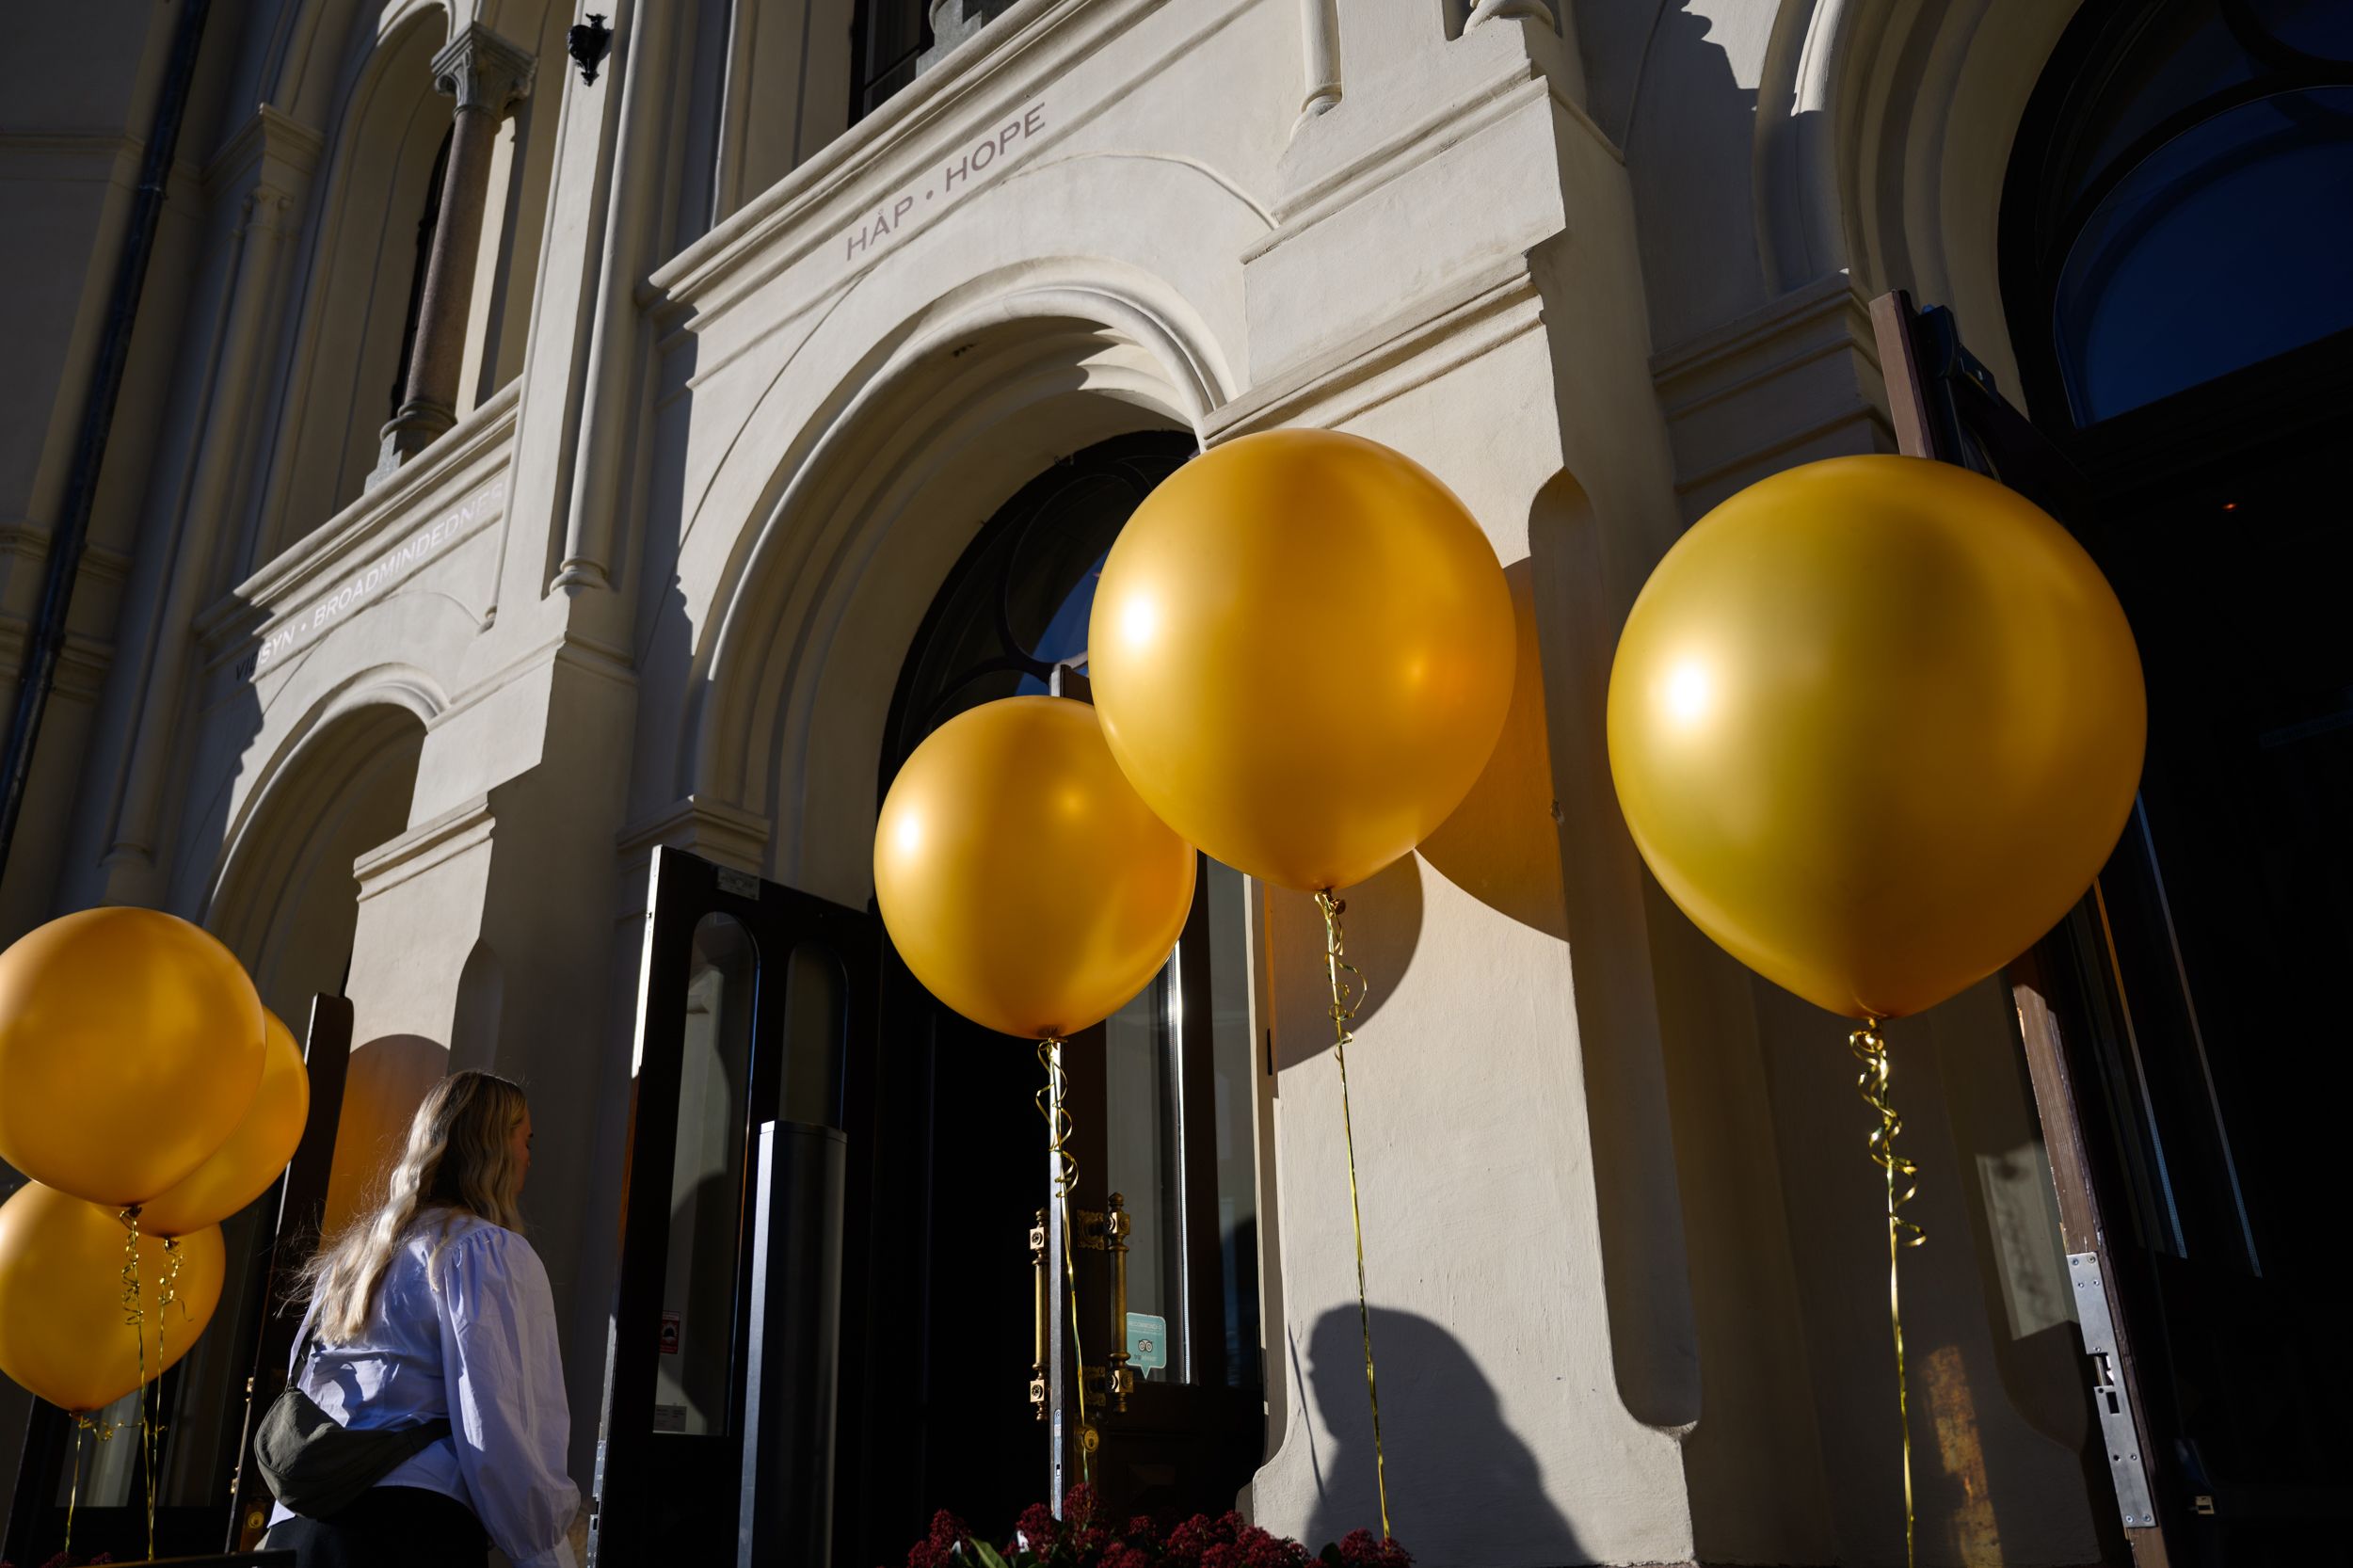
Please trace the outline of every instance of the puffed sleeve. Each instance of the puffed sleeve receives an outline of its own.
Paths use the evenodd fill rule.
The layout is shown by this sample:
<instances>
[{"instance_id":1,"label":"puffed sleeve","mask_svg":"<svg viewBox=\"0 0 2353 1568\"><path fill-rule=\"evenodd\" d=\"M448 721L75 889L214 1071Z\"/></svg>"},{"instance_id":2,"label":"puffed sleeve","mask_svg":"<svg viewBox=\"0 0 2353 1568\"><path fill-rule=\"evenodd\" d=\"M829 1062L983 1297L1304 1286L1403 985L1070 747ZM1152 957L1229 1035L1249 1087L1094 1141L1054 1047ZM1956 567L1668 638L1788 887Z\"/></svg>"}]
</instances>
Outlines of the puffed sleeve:
<instances>
[{"instance_id":1,"label":"puffed sleeve","mask_svg":"<svg viewBox=\"0 0 2353 1568\"><path fill-rule=\"evenodd\" d=\"M463 1480L489 1538L519 1568L575 1568L567 1536L580 1496L565 1469L570 1429L550 1285L542 1264L526 1240L511 1232L487 1224L449 1242L440 1262L437 1296L453 1438Z\"/></svg>"}]
</instances>

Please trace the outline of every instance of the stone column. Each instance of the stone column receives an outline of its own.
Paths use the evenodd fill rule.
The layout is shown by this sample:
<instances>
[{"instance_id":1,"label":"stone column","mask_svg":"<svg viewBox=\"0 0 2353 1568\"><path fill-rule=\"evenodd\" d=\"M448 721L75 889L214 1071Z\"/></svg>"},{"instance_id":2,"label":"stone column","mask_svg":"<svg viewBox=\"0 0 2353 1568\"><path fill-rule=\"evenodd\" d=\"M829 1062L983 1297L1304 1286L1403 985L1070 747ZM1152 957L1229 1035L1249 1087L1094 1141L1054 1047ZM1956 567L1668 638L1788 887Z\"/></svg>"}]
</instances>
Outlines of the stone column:
<instances>
[{"instance_id":1,"label":"stone column","mask_svg":"<svg viewBox=\"0 0 2353 1568\"><path fill-rule=\"evenodd\" d=\"M437 224L427 263L403 404L382 432L379 464L367 482L372 488L454 424L466 328L499 124L510 107L530 91L536 68L535 57L477 23L469 24L432 61L436 88L456 98L455 121Z\"/></svg>"}]
</instances>

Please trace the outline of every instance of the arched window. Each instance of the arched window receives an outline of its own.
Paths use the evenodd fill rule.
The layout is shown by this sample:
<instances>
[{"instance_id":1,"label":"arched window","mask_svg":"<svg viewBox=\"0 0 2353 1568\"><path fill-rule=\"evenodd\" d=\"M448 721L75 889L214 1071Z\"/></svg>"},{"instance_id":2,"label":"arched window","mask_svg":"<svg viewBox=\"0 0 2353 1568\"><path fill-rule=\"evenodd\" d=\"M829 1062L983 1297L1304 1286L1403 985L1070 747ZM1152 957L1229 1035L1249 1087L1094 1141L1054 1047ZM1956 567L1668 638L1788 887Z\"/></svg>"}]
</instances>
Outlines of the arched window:
<instances>
[{"instance_id":1,"label":"arched window","mask_svg":"<svg viewBox=\"0 0 2353 1568\"><path fill-rule=\"evenodd\" d=\"M2005 285L2034 411L2046 422L2089 427L2353 330L2353 8L2337 0L2094 0L2071 27L2023 122L2007 183L2002 227Z\"/></svg>"}]
</instances>

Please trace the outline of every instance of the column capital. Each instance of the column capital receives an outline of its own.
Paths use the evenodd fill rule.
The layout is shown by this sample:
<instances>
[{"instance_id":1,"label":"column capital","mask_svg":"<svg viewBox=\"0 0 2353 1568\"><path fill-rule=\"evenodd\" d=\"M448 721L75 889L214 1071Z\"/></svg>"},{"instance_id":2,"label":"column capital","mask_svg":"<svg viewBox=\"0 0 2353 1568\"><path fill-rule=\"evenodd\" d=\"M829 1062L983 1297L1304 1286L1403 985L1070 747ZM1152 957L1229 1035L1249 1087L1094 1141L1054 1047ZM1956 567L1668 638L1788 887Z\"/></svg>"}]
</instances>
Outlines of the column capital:
<instances>
[{"instance_id":1,"label":"column capital","mask_svg":"<svg viewBox=\"0 0 2353 1568\"><path fill-rule=\"evenodd\" d=\"M470 23L432 59L436 90L456 96L457 111L479 109L500 118L517 101L529 95L536 71L534 56L478 23Z\"/></svg>"}]
</instances>

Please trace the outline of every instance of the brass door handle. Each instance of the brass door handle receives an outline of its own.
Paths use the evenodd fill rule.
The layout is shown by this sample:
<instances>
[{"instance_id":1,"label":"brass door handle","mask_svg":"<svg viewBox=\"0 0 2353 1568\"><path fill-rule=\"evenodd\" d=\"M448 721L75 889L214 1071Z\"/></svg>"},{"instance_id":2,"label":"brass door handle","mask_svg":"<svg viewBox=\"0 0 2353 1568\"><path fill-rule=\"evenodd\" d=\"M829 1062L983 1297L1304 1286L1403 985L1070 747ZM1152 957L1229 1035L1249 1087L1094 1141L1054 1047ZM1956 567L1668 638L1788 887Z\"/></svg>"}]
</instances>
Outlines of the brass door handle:
<instances>
[{"instance_id":1,"label":"brass door handle","mask_svg":"<svg viewBox=\"0 0 2353 1568\"><path fill-rule=\"evenodd\" d=\"M1041 1423L1047 1421L1049 1385L1048 1362L1052 1295L1048 1258L1048 1215L1044 1208L1037 1210L1028 1237L1033 1270L1033 1354L1029 1394L1034 1418Z\"/></svg>"},{"instance_id":2,"label":"brass door handle","mask_svg":"<svg viewBox=\"0 0 2353 1568\"><path fill-rule=\"evenodd\" d=\"M1111 1334L1106 1355L1108 1391L1117 1412L1125 1414L1128 1395L1136 1385L1136 1374L1128 1367L1127 1336L1128 1300L1128 1239L1132 1229L1122 1193L1111 1193L1103 1220L1105 1244L1112 1265L1112 1290Z\"/></svg>"}]
</instances>

